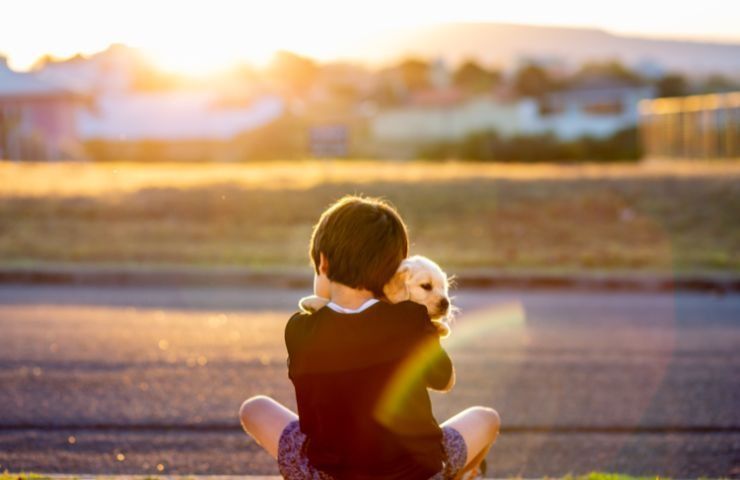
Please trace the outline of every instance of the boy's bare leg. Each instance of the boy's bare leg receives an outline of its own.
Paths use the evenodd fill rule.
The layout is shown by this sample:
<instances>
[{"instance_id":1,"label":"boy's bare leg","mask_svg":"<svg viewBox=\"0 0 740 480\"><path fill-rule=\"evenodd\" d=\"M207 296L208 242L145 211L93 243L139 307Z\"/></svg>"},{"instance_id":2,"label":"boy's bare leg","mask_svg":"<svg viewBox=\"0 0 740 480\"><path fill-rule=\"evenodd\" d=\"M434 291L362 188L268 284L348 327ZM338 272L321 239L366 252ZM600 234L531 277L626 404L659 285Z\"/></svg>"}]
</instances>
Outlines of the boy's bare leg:
<instances>
[{"instance_id":1,"label":"boy's bare leg","mask_svg":"<svg viewBox=\"0 0 740 480\"><path fill-rule=\"evenodd\" d=\"M500 425L500 418L496 411L487 407L475 406L467 409L450 418L441 425L455 428L464 438L467 449L467 456L466 463L458 478L464 473L476 470L497 438Z\"/></svg>"},{"instance_id":2,"label":"boy's bare leg","mask_svg":"<svg viewBox=\"0 0 740 480\"><path fill-rule=\"evenodd\" d=\"M278 443L281 434L284 429L291 421L298 420L298 416L289 409L270 397L259 395L248 399L242 404L239 413L241 424L246 432L275 459L277 459Z\"/></svg>"}]
</instances>

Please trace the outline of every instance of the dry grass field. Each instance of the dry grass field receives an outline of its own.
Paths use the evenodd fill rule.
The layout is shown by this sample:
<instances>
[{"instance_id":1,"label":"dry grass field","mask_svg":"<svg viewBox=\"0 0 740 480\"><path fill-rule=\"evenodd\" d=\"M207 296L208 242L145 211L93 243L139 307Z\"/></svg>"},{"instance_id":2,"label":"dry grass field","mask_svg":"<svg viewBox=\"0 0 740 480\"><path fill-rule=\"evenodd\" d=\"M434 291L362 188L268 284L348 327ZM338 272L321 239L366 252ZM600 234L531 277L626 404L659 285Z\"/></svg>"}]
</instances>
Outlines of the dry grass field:
<instances>
[{"instance_id":1,"label":"dry grass field","mask_svg":"<svg viewBox=\"0 0 740 480\"><path fill-rule=\"evenodd\" d=\"M451 271L464 268L553 271L613 270L668 271L740 270L740 163L655 161L636 164L500 164L350 161L307 161L246 164L18 163L0 162L0 257L2 265L37 265L51 262L120 265L225 265L263 267L307 265L307 243L313 222L329 203L347 193L382 196L397 206L409 225L413 252L433 256Z\"/></svg>"}]
</instances>

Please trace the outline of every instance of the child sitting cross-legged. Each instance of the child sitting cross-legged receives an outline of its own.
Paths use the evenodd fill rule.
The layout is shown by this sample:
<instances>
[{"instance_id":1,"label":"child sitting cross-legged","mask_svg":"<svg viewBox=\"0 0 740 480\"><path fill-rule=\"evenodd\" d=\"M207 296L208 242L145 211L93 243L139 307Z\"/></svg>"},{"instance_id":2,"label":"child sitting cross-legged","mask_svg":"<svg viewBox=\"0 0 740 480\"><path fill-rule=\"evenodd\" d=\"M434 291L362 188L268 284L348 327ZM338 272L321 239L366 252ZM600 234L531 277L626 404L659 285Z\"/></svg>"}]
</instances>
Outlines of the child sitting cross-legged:
<instances>
[{"instance_id":1,"label":"child sitting cross-legged","mask_svg":"<svg viewBox=\"0 0 740 480\"><path fill-rule=\"evenodd\" d=\"M294 385L298 415L271 398L259 395L248 399L241 405L240 418L244 429L277 461L280 472L285 479L368 480L372 479L411 480L470 478L478 475L481 463L497 436L500 422L496 410L479 406L468 408L439 425L433 415L428 389L447 391L453 387L455 375L451 360L441 345L438 330L431 322L426 307L409 301L391 303L383 297L383 287L407 256L409 242L406 228L399 214L389 204L377 199L349 196L335 203L322 214L314 229L310 244L310 255L314 268L314 294L331 300L326 306L312 313L297 312L288 320L285 330L289 377Z\"/></svg>"}]
</instances>

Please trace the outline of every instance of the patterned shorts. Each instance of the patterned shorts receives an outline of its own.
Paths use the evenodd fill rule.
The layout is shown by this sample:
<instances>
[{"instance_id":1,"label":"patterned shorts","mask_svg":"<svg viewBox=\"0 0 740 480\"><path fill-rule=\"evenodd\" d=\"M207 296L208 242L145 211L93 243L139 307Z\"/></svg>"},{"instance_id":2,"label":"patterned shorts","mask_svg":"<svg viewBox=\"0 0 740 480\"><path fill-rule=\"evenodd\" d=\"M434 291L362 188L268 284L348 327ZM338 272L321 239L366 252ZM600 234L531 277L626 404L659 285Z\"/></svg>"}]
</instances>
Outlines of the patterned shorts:
<instances>
[{"instance_id":1,"label":"patterned shorts","mask_svg":"<svg viewBox=\"0 0 740 480\"><path fill-rule=\"evenodd\" d=\"M312 466L309 462L302 447L307 436L300 431L299 420L289 422L281 434L278 445L278 456L277 460L280 473L285 480L334 480L332 476ZM464 467L467 457L467 447L461 434L452 427L442 427L443 445L445 456L443 470L434 475L430 480L445 480L454 478L455 474Z\"/></svg>"}]
</instances>

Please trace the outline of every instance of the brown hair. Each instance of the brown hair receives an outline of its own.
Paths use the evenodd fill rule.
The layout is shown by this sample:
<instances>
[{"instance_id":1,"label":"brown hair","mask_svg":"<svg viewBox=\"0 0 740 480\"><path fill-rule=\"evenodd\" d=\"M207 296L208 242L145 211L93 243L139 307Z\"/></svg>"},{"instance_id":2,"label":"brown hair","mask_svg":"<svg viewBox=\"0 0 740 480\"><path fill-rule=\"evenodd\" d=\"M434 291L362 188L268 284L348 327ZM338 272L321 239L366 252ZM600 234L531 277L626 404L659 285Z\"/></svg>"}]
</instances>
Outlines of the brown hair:
<instances>
[{"instance_id":1,"label":"brown hair","mask_svg":"<svg viewBox=\"0 0 740 480\"><path fill-rule=\"evenodd\" d=\"M408 254L408 238L406 226L397 212L391 205L380 199L347 195L340 199L323 212L312 233L309 252L315 271L319 273L320 253L325 254L329 265L327 276L330 280L350 287L367 289L379 297L383 297L383 287L395 273L401 262Z\"/></svg>"}]
</instances>

